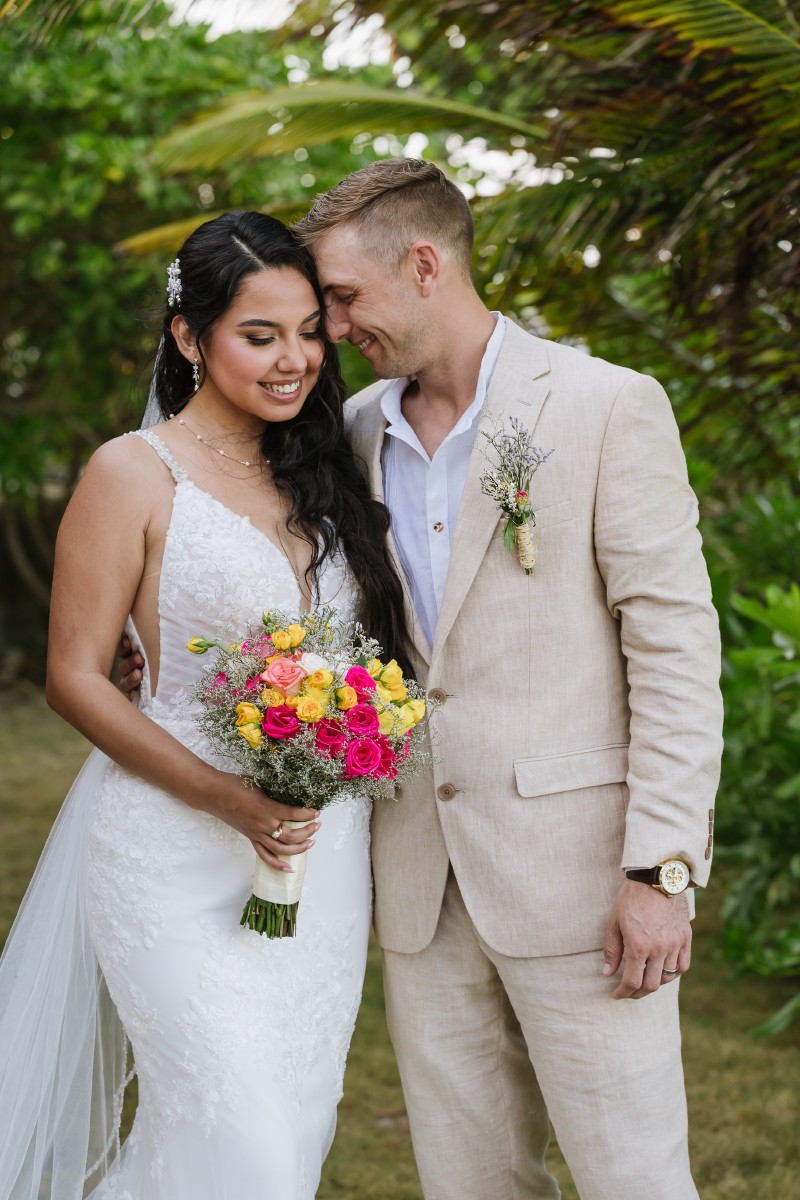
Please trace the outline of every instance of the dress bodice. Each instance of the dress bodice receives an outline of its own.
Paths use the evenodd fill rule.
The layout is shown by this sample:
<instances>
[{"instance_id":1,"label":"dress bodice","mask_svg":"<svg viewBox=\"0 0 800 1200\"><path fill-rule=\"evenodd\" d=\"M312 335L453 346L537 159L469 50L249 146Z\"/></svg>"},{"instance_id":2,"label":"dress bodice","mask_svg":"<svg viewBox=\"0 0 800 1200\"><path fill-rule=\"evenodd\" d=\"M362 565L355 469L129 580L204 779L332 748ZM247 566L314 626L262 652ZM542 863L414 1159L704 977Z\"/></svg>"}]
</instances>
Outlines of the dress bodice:
<instances>
[{"instance_id":1,"label":"dress bodice","mask_svg":"<svg viewBox=\"0 0 800 1200\"><path fill-rule=\"evenodd\" d=\"M175 493L165 543L158 590L159 645L160 651L156 699L151 694L149 671L145 665L141 706L158 719L179 705L184 710L208 661L186 650L188 640L195 636L228 641L240 639L247 630L259 627L262 613L272 607L292 614L301 612L302 598L291 564L278 547L246 517L236 513L194 483L158 437L150 430L136 431L152 447L173 474ZM333 605L347 620L354 616L354 591L342 554L325 562L319 583L319 603ZM141 648L141 641L130 618L126 629L135 645Z\"/></svg>"}]
</instances>

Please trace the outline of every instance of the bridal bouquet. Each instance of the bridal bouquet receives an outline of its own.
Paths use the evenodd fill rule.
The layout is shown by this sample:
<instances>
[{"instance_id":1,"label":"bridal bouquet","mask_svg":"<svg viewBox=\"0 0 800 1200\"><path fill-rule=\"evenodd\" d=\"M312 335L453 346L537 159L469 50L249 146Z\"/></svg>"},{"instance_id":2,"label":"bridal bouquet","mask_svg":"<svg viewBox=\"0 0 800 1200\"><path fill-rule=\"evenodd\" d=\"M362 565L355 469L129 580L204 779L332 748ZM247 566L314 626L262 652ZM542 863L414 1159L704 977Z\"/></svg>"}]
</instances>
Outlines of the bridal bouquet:
<instances>
[{"instance_id":1,"label":"bridal bouquet","mask_svg":"<svg viewBox=\"0 0 800 1200\"><path fill-rule=\"evenodd\" d=\"M199 655L214 650L211 666L202 675L196 694L203 707L198 723L214 749L233 762L238 772L284 805L321 810L334 801L358 794L372 798L391 797L395 781L417 772L430 758L423 749L422 722L426 714L424 692L416 682L404 680L399 664L380 660L381 648L359 628L343 624L332 609L322 608L296 619L275 611L263 613L262 628L229 646L194 636L186 648ZM294 873L280 872L257 857L251 898L245 907L241 924L270 937L294 936L307 853L291 857Z\"/></svg>"}]
</instances>

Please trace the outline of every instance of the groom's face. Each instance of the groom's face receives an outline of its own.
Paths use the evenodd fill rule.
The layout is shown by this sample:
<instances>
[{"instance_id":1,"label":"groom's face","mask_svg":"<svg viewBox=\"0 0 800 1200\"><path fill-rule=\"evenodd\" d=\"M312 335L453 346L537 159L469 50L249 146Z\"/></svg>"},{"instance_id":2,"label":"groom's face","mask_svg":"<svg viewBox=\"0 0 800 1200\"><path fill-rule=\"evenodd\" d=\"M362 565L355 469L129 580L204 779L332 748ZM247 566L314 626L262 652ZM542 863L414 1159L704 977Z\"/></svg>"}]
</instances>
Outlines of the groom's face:
<instances>
[{"instance_id":1,"label":"groom's face","mask_svg":"<svg viewBox=\"0 0 800 1200\"><path fill-rule=\"evenodd\" d=\"M314 246L314 255L326 304L326 322L329 335L334 342L346 340L355 346L380 378L395 378L415 373L423 368L430 336L417 293L408 272L402 267L395 273L363 246L356 230L348 226L340 226L327 234Z\"/></svg>"}]
</instances>

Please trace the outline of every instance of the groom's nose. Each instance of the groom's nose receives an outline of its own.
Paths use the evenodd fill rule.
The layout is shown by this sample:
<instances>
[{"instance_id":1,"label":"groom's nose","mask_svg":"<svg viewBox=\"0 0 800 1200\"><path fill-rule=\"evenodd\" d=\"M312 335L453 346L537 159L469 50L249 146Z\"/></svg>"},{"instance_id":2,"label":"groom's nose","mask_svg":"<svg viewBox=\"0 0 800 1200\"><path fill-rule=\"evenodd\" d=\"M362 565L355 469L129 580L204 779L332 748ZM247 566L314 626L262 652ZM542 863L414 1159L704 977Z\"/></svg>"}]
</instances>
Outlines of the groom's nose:
<instances>
[{"instance_id":1,"label":"groom's nose","mask_svg":"<svg viewBox=\"0 0 800 1200\"><path fill-rule=\"evenodd\" d=\"M347 315L347 308L343 305L334 303L327 306L325 316L326 331L330 340L335 343L345 340L351 330L352 325Z\"/></svg>"}]
</instances>

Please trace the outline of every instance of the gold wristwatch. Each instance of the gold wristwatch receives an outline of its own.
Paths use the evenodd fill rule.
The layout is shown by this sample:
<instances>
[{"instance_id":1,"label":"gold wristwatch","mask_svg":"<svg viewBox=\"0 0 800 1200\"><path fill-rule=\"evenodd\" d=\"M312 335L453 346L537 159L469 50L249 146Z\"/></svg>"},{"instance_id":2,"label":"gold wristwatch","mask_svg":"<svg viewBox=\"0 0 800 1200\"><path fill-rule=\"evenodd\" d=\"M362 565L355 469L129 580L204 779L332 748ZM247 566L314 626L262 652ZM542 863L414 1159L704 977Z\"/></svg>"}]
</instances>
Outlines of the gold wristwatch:
<instances>
[{"instance_id":1,"label":"gold wristwatch","mask_svg":"<svg viewBox=\"0 0 800 1200\"><path fill-rule=\"evenodd\" d=\"M653 868L638 870L626 870L625 874L628 879L648 884L670 897L681 894L689 887L691 880L690 870L686 863L679 859L666 859Z\"/></svg>"}]
</instances>

